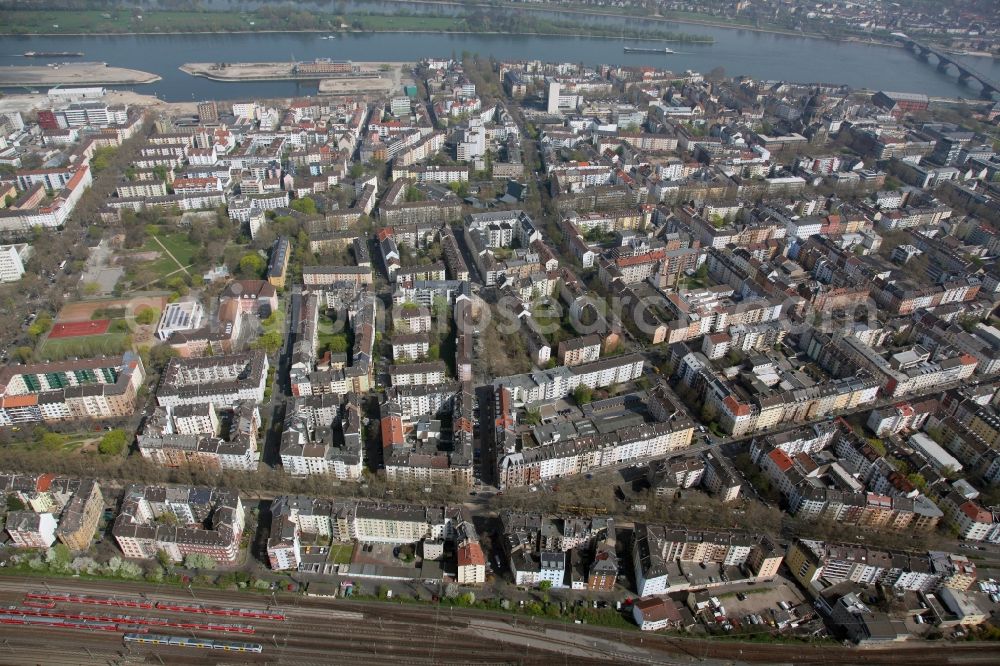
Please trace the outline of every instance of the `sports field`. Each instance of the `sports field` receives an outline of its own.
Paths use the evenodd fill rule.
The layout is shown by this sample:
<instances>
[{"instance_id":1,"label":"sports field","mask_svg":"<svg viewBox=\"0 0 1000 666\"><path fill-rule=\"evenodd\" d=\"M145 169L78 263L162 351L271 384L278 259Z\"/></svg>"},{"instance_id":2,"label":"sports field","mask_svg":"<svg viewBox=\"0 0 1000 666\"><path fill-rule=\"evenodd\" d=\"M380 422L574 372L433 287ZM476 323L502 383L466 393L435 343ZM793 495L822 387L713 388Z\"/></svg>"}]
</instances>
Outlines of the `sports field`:
<instances>
[{"instance_id":1,"label":"sports field","mask_svg":"<svg viewBox=\"0 0 1000 666\"><path fill-rule=\"evenodd\" d=\"M79 337L95 335L101 335L106 333L111 323L111 319L100 319L98 320L58 323L54 325L48 337L50 339Z\"/></svg>"}]
</instances>

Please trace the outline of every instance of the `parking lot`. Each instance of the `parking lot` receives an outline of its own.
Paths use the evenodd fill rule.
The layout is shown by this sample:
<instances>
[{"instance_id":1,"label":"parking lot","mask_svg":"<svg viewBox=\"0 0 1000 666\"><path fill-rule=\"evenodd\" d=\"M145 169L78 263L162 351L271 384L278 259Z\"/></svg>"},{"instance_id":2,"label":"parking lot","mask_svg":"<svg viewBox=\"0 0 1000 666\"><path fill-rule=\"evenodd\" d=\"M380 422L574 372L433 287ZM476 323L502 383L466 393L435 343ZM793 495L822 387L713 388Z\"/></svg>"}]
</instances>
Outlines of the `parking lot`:
<instances>
[{"instance_id":1,"label":"parking lot","mask_svg":"<svg viewBox=\"0 0 1000 666\"><path fill-rule=\"evenodd\" d=\"M802 594L791 583L776 579L773 586L764 587L759 585L754 587L747 587L745 593L728 593L720 598L727 611L728 617L741 617L748 614L759 614L779 607L779 602L785 601L792 606L796 606L804 601ZM738 595L745 597L741 599Z\"/></svg>"}]
</instances>

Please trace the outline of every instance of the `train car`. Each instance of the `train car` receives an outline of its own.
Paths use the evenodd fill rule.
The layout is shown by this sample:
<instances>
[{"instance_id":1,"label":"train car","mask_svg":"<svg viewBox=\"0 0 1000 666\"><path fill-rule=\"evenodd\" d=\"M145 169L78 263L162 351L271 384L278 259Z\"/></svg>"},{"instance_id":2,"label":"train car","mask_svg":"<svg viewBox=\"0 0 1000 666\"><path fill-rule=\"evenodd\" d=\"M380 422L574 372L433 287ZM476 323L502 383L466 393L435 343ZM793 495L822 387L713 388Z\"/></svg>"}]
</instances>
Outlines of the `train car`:
<instances>
[{"instance_id":1,"label":"train car","mask_svg":"<svg viewBox=\"0 0 1000 666\"><path fill-rule=\"evenodd\" d=\"M147 634L141 635L134 632L124 634L123 639L124 643L136 643L158 645L169 645L171 638L170 636L156 634Z\"/></svg>"},{"instance_id":2,"label":"train car","mask_svg":"<svg viewBox=\"0 0 1000 666\"><path fill-rule=\"evenodd\" d=\"M220 650L238 652L244 652L261 653L263 650L263 645L256 643L229 641L214 641L215 645L213 649Z\"/></svg>"},{"instance_id":3,"label":"train car","mask_svg":"<svg viewBox=\"0 0 1000 666\"><path fill-rule=\"evenodd\" d=\"M41 601L33 601L30 600L23 602L23 606L42 609L53 609L56 605L54 601L49 601L45 602Z\"/></svg>"},{"instance_id":4,"label":"train car","mask_svg":"<svg viewBox=\"0 0 1000 666\"><path fill-rule=\"evenodd\" d=\"M285 621L285 614L280 611L214 606L176 602L168 602L160 601L155 604L157 609L175 612L240 617L281 621Z\"/></svg>"},{"instance_id":5,"label":"train car","mask_svg":"<svg viewBox=\"0 0 1000 666\"><path fill-rule=\"evenodd\" d=\"M164 645L172 647L219 650L225 651L261 653L264 649L261 644L254 643L174 636L155 634L140 634L135 632L123 634L124 643L131 643L155 645Z\"/></svg>"},{"instance_id":6,"label":"train car","mask_svg":"<svg viewBox=\"0 0 1000 666\"><path fill-rule=\"evenodd\" d=\"M280 611L249 609L239 609L239 613L240 617L245 617L259 619L263 619L279 621L283 621L287 618L284 613Z\"/></svg>"},{"instance_id":7,"label":"train car","mask_svg":"<svg viewBox=\"0 0 1000 666\"><path fill-rule=\"evenodd\" d=\"M57 628L78 629L98 631L114 632L118 630L116 623L101 622L82 620L76 620L59 618L43 617L19 614L15 612L0 612L0 624L9 624L39 626Z\"/></svg>"},{"instance_id":8,"label":"train car","mask_svg":"<svg viewBox=\"0 0 1000 666\"><path fill-rule=\"evenodd\" d=\"M19 608L15 606L9 606L5 610L11 614L67 620L105 622L124 623L136 626L153 627L172 627L196 630L228 632L232 633L255 634L255 628L249 625L221 623L211 621L175 622L163 618L127 615L101 615L94 613L68 611L51 609Z\"/></svg>"},{"instance_id":9,"label":"train car","mask_svg":"<svg viewBox=\"0 0 1000 666\"><path fill-rule=\"evenodd\" d=\"M25 599L34 600L96 605L102 605L127 608L154 609L152 602L142 600L126 599L120 599L112 597L103 597L55 592L48 592L34 591L26 594Z\"/></svg>"}]
</instances>

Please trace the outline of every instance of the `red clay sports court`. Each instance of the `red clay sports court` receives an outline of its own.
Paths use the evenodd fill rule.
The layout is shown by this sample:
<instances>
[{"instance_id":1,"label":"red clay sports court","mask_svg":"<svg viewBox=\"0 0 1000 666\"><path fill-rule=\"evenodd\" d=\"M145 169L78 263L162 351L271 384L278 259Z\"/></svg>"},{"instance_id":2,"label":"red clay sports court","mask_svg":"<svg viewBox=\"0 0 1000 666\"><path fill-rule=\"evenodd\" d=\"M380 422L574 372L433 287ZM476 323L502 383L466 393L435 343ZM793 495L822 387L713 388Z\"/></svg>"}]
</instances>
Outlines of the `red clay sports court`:
<instances>
[{"instance_id":1,"label":"red clay sports court","mask_svg":"<svg viewBox=\"0 0 1000 666\"><path fill-rule=\"evenodd\" d=\"M79 337L102 334L106 333L110 325L111 319L100 319L100 320L60 323L55 323L49 335L49 339Z\"/></svg>"}]
</instances>

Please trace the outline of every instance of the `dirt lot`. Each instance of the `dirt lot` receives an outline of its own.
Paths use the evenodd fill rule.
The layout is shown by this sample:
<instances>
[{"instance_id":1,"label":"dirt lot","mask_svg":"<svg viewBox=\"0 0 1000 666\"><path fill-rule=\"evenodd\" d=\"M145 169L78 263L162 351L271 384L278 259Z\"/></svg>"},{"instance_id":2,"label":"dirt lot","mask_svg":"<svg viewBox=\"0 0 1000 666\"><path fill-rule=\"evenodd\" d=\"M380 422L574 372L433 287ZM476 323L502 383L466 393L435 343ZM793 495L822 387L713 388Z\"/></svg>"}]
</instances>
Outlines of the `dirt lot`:
<instances>
[{"instance_id":1,"label":"dirt lot","mask_svg":"<svg viewBox=\"0 0 1000 666\"><path fill-rule=\"evenodd\" d=\"M318 90L320 94L333 95L349 95L365 93L371 93L388 94L394 92L401 92L393 83L392 78L366 77L357 77L353 78L333 79L324 79L320 81Z\"/></svg>"},{"instance_id":2,"label":"dirt lot","mask_svg":"<svg viewBox=\"0 0 1000 666\"><path fill-rule=\"evenodd\" d=\"M113 85L153 83L161 78L157 75L137 70L106 66L102 63L64 63L57 66L12 66L0 67L0 84L9 86L32 85L46 86L59 84L68 85Z\"/></svg>"},{"instance_id":3,"label":"dirt lot","mask_svg":"<svg viewBox=\"0 0 1000 666\"><path fill-rule=\"evenodd\" d=\"M111 309L124 308L127 313L136 311L144 306L152 307L161 311L167 302L165 296L143 296L126 299L114 299L74 302L66 304L57 315L56 322L90 321L94 312L100 309Z\"/></svg>"}]
</instances>

